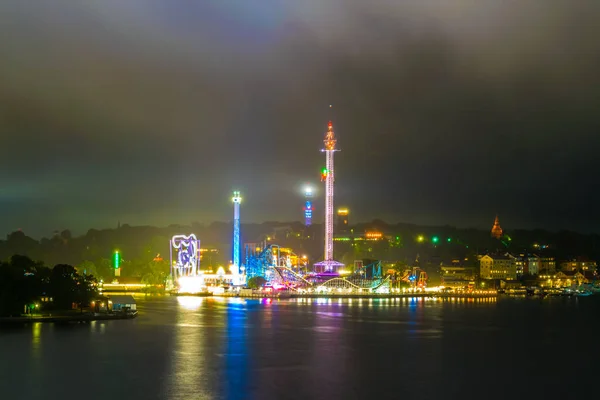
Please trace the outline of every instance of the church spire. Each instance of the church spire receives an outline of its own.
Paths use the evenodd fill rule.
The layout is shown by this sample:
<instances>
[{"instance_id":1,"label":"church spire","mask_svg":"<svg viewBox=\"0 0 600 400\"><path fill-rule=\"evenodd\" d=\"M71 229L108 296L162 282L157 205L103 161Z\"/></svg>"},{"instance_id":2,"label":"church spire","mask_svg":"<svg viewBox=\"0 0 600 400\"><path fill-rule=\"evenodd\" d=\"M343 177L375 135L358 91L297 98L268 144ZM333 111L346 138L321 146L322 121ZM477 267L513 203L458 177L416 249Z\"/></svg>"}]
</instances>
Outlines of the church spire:
<instances>
[{"instance_id":1,"label":"church spire","mask_svg":"<svg viewBox=\"0 0 600 400\"><path fill-rule=\"evenodd\" d=\"M503 231L499 223L499 219L497 214L495 218L494 224L491 231L491 236L496 239L500 239L502 237Z\"/></svg>"}]
</instances>

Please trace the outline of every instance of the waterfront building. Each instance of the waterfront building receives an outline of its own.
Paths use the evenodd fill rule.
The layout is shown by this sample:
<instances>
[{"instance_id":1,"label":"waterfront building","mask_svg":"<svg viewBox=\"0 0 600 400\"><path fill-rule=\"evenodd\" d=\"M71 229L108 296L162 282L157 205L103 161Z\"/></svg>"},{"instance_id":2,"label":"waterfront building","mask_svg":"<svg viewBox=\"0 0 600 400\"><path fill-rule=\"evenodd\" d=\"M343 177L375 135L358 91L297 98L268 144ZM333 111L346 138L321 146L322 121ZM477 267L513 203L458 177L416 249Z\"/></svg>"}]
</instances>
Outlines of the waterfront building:
<instances>
[{"instance_id":1,"label":"waterfront building","mask_svg":"<svg viewBox=\"0 0 600 400\"><path fill-rule=\"evenodd\" d=\"M116 311L136 311L136 301L133 296L129 295L112 295L108 297L109 310Z\"/></svg>"},{"instance_id":2,"label":"waterfront building","mask_svg":"<svg viewBox=\"0 0 600 400\"><path fill-rule=\"evenodd\" d=\"M555 288L565 288L575 286L579 286L595 282L598 278L596 271L586 271L582 272L576 271L560 271L554 274L540 275L538 279L538 283L540 287Z\"/></svg>"},{"instance_id":3,"label":"waterfront building","mask_svg":"<svg viewBox=\"0 0 600 400\"><path fill-rule=\"evenodd\" d=\"M470 287L474 287L476 275L475 268L471 267L455 266L440 266L440 271L441 285L448 288L461 289L465 289Z\"/></svg>"},{"instance_id":4,"label":"waterfront building","mask_svg":"<svg viewBox=\"0 0 600 400\"><path fill-rule=\"evenodd\" d=\"M500 283L500 288L509 291L514 291L524 289L523 285L520 281L512 280L501 280Z\"/></svg>"},{"instance_id":5,"label":"waterfront building","mask_svg":"<svg viewBox=\"0 0 600 400\"><path fill-rule=\"evenodd\" d=\"M480 277L483 279L494 279L513 280L517 279L515 258L509 255L497 255L485 255L480 258Z\"/></svg>"}]
</instances>

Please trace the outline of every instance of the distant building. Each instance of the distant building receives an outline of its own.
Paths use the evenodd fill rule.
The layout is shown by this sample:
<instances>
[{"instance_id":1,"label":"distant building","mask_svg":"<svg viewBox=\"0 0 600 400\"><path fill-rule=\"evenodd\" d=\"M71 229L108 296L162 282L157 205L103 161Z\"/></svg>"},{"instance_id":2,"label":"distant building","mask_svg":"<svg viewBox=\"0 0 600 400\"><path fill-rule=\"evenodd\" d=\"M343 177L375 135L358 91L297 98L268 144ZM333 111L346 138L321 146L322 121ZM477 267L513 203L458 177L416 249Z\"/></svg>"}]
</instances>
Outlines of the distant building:
<instances>
[{"instance_id":1,"label":"distant building","mask_svg":"<svg viewBox=\"0 0 600 400\"><path fill-rule=\"evenodd\" d=\"M351 231L350 233L338 233L334 234L334 241L344 242L361 241L387 241L389 242L393 240L393 236L384 234L383 232L377 231L369 231L362 233L355 233Z\"/></svg>"},{"instance_id":2,"label":"distant building","mask_svg":"<svg viewBox=\"0 0 600 400\"><path fill-rule=\"evenodd\" d=\"M200 258L201 266L206 263L206 266L212 266L214 263L216 259L218 259L219 250L216 248L212 247L208 247L206 248L200 248Z\"/></svg>"},{"instance_id":3,"label":"distant building","mask_svg":"<svg viewBox=\"0 0 600 400\"><path fill-rule=\"evenodd\" d=\"M473 267L451 266L441 266L440 270L442 281L451 279L454 280L465 280L470 281L475 279L475 270Z\"/></svg>"},{"instance_id":4,"label":"distant building","mask_svg":"<svg viewBox=\"0 0 600 400\"><path fill-rule=\"evenodd\" d=\"M515 261L516 270L517 276L528 275L538 275L542 267L542 262L540 257L534 254L527 254L523 253L514 257Z\"/></svg>"},{"instance_id":5,"label":"distant building","mask_svg":"<svg viewBox=\"0 0 600 400\"><path fill-rule=\"evenodd\" d=\"M484 279L494 279L513 280L517 279L517 275L515 259L509 255L485 255L480 258L480 277Z\"/></svg>"},{"instance_id":6,"label":"distant building","mask_svg":"<svg viewBox=\"0 0 600 400\"><path fill-rule=\"evenodd\" d=\"M597 271L597 262L588 260L582 257L578 257L569 261L565 261L560 263L560 267L561 271Z\"/></svg>"},{"instance_id":7,"label":"distant building","mask_svg":"<svg viewBox=\"0 0 600 400\"><path fill-rule=\"evenodd\" d=\"M369 232L365 232L364 236L365 240L381 240L386 239L382 232L374 231L367 231Z\"/></svg>"},{"instance_id":8,"label":"distant building","mask_svg":"<svg viewBox=\"0 0 600 400\"><path fill-rule=\"evenodd\" d=\"M462 289L474 286L475 282L475 270L473 267L451 266L441 266L440 269L441 281L441 285L449 288Z\"/></svg>"},{"instance_id":9,"label":"distant building","mask_svg":"<svg viewBox=\"0 0 600 400\"><path fill-rule=\"evenodd\" d=\"M556 262L554 257L541 257L540 260L540 274L542 273L551 274L555 273L556 269Z\"/></svg>"},{"instance_id":10,"label":"distant building","mask_svg":"<svg viewBox=\"0 0 600 400\"><path fill-rule=\"evenodd\" d=\"M349 222L349 209L345 208L339 208L337 214L337 228L338 232L344 232L348 230Z\"/></svg>"},{"instance_id":11,"label":"distant building","mask_svg":"<svg viewBox=\"0 0 600 400\"><path fill-rule=\"evenodd\" d=\"M497 215L495 218L494 224L491 231L491 236L496 239L500 239L502 237L503 233L503 231L499 223L499 219Z\"/></svg>"}]
</instances>

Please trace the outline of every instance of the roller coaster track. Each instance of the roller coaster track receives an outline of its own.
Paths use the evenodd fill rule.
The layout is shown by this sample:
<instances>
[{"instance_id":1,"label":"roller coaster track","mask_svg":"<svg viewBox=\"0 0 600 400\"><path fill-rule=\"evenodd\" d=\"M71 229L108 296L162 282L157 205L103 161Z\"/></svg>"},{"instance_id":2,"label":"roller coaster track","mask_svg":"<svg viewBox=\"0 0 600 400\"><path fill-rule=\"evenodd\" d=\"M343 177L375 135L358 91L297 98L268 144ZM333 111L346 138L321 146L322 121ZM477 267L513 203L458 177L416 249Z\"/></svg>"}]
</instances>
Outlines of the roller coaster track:
<instances>
[{"instance_id":1,"label":"roller coaster track","mask_svg":"<svg viewBox=\"0 0 600 400\"><path fill-rule=\"evenodd\" d=\"M391 279L391 276L388 275L382 280L381 281L377 286L374 286L370 289L375 290L376 290L380 288L387 283L389 283Z\"/></svg>"},{"instance_id":2,"label":"roller coaster track","mask_svg":"<svg viewBox=\"0 0 600 400\"><path fill-rule=\"evenodd\" d=\"M281 283L287 286L292 290L297 290L300 288L319 288L319 287L335 289L347 289L376 290L390 282L390 276L380 279L375 280L363 279L359 277L354 279L350 278L343 278L339 277L333 278L321 283L311 282L290 269L286 267L276 267L275 270Z\"/></svg>"},{"instance_id":3,"label":"roller coaster track","mask_svg":"<svg viewBox=\"0 0 600 400\"><path fill-rule=\"evenodd\" d=\"M382 276L382 271L381 262L377 262L364 266L351 275L344 277L335 277L322 282L319 277L308 277L308 279L294 271L286 263L286 258L280 256L279 246L275 245L269 245L259 252L250 254L246 253L246 265L248 277L257 276L266 276L269 281L272 280L281 284L292 290L325 287L323 288L342 289L357 289L371 291L377 290L390 282L390 276ZM407 279L410 275L407 273L402 279ZM269 274L272 278L268 278Z\"/></svg>"},{"instance_id":4,"label":"roller coaster track","mask_svg":"<svg viewBox=\"0 0 600 400\"><path fill-rule=\"evenodd\" d=\"M363 289L363 288L351 282L344 278L335 278L328 280L319 285L319 287L336 288L350 288L348 287L359 289Z\"/></svg>"},{"instance_id":5,"label":"roller coaster track","mask_svg":"<svg viewBox=\"0 0 600 400\"><path fill-rule=\"evenodd\" d=\"M304 278L289 268L288 267L278 266L279 267L274 267L274 269L284 284L292 282L295 283L299 286L305 287L306 286L310 287L312 284Z\"/></svg>"}]
</instances>

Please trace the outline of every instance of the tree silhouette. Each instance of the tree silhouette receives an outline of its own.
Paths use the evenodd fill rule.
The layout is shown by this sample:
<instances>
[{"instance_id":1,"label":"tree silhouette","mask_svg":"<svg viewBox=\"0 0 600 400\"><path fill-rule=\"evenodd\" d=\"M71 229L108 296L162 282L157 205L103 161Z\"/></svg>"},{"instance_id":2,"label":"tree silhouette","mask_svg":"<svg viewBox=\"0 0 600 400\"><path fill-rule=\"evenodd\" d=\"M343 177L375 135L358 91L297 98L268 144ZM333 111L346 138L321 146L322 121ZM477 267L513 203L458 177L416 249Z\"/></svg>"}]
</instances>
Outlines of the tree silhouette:
<instances>
[{"instance_id":1,"label":"tree silhouette","mask_svg":"<svg viewBox=\"0 0 600 400\"><path fill-rule=\"evenodd\" d=\"M260 276L254 276L248 280L247 285L250 288L255 289L259 288L263 286L267 283L266 279Z\"/></svg>"}]
</instances>

